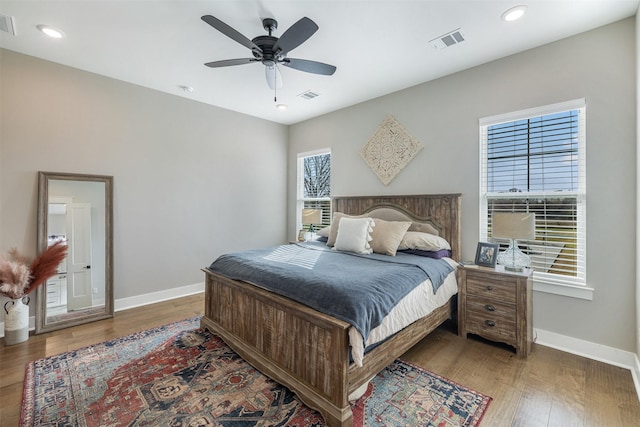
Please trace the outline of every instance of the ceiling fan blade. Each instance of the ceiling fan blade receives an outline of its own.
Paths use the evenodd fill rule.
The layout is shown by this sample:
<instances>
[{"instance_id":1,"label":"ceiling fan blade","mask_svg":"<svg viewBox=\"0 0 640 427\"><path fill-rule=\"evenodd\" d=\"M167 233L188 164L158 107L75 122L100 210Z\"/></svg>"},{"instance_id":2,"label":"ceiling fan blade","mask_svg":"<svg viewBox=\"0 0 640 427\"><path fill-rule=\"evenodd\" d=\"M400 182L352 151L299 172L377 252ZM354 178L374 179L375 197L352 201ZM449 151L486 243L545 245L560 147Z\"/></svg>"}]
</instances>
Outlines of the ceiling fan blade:
<instances>
[{"instance_id":1,"label":"ceiling fan blade","mask_svg":"<svg viewBox=\"0 0 640 427\"><path fill-rule=\"evenodd\" d=\"M317 31L319 27L312 20L307 17L303 17L284 32L280 38L277 41L273 47L274 52L280 51L285 54L296 48L303 43Z\"/></svg>"},{"instance_id":2,"label":"ceiling fan blade","mask_svg":"<svg viewBox=\"0 0 640 427\"><path fill-rule=\"evenodd\" d=\"M254 62L258 62L257 58L241 58L237 59L233 59L223 60L210 62L203 65L213 68L231 66L247 64Z\"/></svg>"},{"instance_id":3,"label":"ceiling fan blade","mask_svg":"<svg viewBox=\"0 0 640 427\"><path fill-rule=\"evenodd\" d=\"M268 85L271 90L277 89L281 89L283 87L283 83L282 76L276 64L272 66L265 66L265 75Z\"/></svg>"},{"instance_id":4,"label":"ceiling fan blade","mask_svg":"<svg viewBox=\"0 0 640 427\"><path fill-rule=\"evenodd\" d=\"M285 58L281 63L285 66L301 71L317 74L326 75L333 75L336 70L335 66L319 62L301 59L289 58Z\"/></svg>"},{"instance_id":5,"label":"ceiling fan blade","mask_svg":"<svg viewBox=\"0 0 640 427\"><path fill-rule=\"evenodd\" d=\"M252 50L262 51L258 46L249 39L230 26L218 19L210 15L203 15L201 19L228 37L248 48Z\"/></svg>"}]
</instances>

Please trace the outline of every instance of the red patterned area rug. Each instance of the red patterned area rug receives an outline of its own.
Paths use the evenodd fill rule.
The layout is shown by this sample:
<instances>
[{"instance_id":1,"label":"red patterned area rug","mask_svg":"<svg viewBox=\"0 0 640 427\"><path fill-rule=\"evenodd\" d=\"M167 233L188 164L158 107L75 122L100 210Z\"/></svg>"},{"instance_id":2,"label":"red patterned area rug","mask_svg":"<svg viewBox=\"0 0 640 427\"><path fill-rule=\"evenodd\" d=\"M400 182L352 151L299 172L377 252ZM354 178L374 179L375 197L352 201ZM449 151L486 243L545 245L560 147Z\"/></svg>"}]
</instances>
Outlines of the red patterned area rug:
<instances>
[{"instance_id":1,"label":"red patterned area rug","mask_svg":"<svg viewBox=\"0 0 640 427\"><path fill-rule=\"evenodd\" d=\"M166 426L179 427L230 426L237 427L260 426L323 426L323 419L319 414L302 404L292 392L262 375L230 349L220 338L199 327L199 319L195 318L138 333L74 351L29 362L26 367L22 407L21 426ZM492 399L406 362L397 360L372 380L365 395L352 405L355 426L477 426Z\"/></svg>"}]
</instances>

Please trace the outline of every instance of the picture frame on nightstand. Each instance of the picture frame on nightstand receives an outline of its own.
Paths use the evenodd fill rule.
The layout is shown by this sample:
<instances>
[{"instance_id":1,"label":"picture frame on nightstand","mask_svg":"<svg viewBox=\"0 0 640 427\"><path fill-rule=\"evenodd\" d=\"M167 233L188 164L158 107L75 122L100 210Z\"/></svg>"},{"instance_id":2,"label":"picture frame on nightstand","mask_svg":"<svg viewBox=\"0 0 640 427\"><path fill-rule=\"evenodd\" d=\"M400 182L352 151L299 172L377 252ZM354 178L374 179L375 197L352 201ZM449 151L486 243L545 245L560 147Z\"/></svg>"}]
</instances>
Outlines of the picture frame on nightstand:
<instances>
[{"instance_id":1,"label":"picture frame on nightstand","mask_svg":"<svg viewBox=\"0 0 640 427\"><path fill-rule=\"evenodd\" d=\"M495 268L498 254L499 250L499 245L497 244L485 242L478 242L475 260L475 264L481 266Z\"/></svg>"}]
</instances>

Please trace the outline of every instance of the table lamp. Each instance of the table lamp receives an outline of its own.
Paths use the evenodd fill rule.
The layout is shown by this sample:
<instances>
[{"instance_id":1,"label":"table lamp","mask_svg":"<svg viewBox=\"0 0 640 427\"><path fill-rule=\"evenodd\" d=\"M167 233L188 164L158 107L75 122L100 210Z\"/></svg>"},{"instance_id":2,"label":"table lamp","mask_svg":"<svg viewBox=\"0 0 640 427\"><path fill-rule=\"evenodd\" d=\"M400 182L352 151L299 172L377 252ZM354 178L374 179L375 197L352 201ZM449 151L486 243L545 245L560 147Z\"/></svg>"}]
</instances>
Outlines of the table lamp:
<instances>
[{"instance_id":1,"label":"table lamp","mask_svg":"<svg viewBox=\"0 0 640 427\"><path fill-rule=\"evenodd\" d=\"M531 264L530 257L522 252L515 241L523 239L526 240L535 240L535 213L529 213L499 212L494 212L492 216L492 237L497 238L506 238L510 239L510 244L506 251L500 253L497 258L497 263L504 266L505 270L516 272L522 272L524 268L529 268Z\"/></svg>"},{"instance_id":2,"label":"table lamp","mask_svg":"<svg viewBox=\"0 0 640 427\"><path fill-rule=\"evenodd\" d=\"M314 225L322 224L322 209L302 209L302 225L308 224L309 226L310 237L309 241L313 239L314 229Z\"/></svg>"}]
</instances>

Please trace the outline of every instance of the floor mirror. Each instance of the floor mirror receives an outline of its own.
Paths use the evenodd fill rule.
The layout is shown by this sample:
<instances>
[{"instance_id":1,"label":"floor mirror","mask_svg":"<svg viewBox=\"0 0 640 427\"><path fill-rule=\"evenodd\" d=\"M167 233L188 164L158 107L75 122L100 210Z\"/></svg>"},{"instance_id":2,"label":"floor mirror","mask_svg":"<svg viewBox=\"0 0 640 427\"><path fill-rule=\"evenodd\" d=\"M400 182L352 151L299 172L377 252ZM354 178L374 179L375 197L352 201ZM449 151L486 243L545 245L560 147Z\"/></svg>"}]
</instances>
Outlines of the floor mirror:
<instances>
[{"instance_id":1,"label":"floor mirror","mask_svg":"<svg viewBox=\"0 0 640 427\"><path fill-rule=\"evenodd\" d=\"M42 253L47 247L61 240L67 245L67 256L59 266L57 273L36 289L36 333L43 333L114 316L113 282L113 176L64 173L38 172L38 253Z\"/></svg>"}]
</instances>

